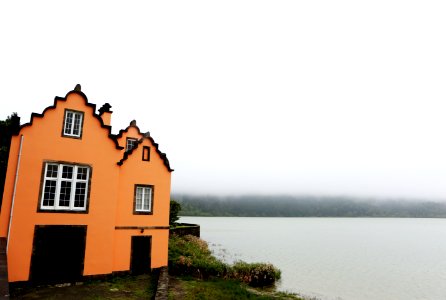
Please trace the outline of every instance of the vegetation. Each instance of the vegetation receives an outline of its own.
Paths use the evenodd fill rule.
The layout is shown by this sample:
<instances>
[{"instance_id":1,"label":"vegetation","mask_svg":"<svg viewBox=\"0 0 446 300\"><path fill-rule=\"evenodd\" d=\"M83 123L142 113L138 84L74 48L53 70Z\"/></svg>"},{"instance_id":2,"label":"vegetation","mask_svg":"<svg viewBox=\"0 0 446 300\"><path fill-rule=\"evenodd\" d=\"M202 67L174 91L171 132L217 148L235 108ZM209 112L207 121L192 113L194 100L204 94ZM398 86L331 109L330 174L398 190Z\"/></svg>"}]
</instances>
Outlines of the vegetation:
<instances>
[{"instance_id":1,"label":"vegetation","mask_svg":"<svg viewBox=\"0 0 446 300\"><path fill-rule=\"evenodd\" d=\"M234 264L231 268L230 277L238 279L252 286L266 286L274 284L275 280L280 278L280 271L271 264L259 263L248 263L241 261Z\"/></svg>"},{"instance_id":2,"label":"vegetation","mask_svg":"<svg viewBox=\"0 0 446 300\"><path fill-rule=\"evenodd\" d=\"M169 223L170 225L174 225L179 219L178 215L181 210L181 204L176 201L172 199L170 201L170 206Z\"/></svg>"},{"instance_id":3,"label":"vegetation","mask_svg":"<svg viewBox=\"0 0 446 300\"><path fill-rule=\"evenodd\" d=\"M0 120L0 206L3 193L5 179L9 155L9 151L12 134L16 132L20 125L20 119L17 114L18 113L14 113L8 116L6 120Z\"/></svg>"},{"instance_id":4,"label":"vegetation","mask_svg":"<svg viewBox=\"0 0 446 300\"><path fill-rule=\"evenodd\" d=\"M70 285L65 284L47 287L42 287L32 288L25 290L17 290L12 298L25 299L65 299L70 300L85 299L89 300L108 299L152 299L156 292L157 281L158 277L157 274L146 274L137 276L117 276L104 280L92 280L82 284Z\"/></svg>"},{"instance_id":5,"label":"vegetation","mask_svg":"<svg viewBox=\"0 0 446 300\"><path fill-rule=\"evenodd\" d=\"M292 294L265 290L253 290L248 288L239 282L234 280L230 280L214 279L206 281L199 281L185 277L185 278L170 280L171 289L169 293L169 300L182 299L186 300L205 299L220 300L218 299L257 300L269 300L274 299L278 300L293 299L295 300L302 299Z\"/></svg>"},{"instance_id":6,"label":"vegetation","mask_svg":"<svg viewBox=\"0 0 446 300\"><path fill-rule=\"evenodd\" d=\"M206 279L212 276L217 277L223 277L228 271L228 266L213 256L210 251L206 242L198 238L191 235L188 235L184 237L173 235L169 240L169 272L178 275L186 275Z\"/></svg>"},{"instance_id":7,"label":"vegetation","mask_svg":"<svg viewBox=\"0 0 446 300\"><path fill-rule=\"evenodd\" d=\"M192 280L182 280L182 286L185 291L185 300L206 299L265 299L265 297L257 297L251 293L241 286L239 282L224 280L214 280L199 282ZM174 299L176 298L170 295L169 299Z\"/></svg>"},{"instance_id":8,"label":"vegetation","mask_svg":"<svg viewBox=\"0 0 446 300\"><path fill-rule=\"evenodd\" d=\"M190 276L202 279L217 278L236 280L243 282L249 285L259 287L269 286L275 283L280 277L280 271L271 264L261 263L251 263L239 262L231 266L217 259L211 253L206 242L194 236L189 235L182 237L173 235L170 239L169 244L169 271L175 275Z\"/></svg>"},{"instance_id":9,"label":"vegetation","mask_svg":"<svg viewBox=\"0 0 446 300\"><path fill-rule=\"evenodd\" d=\"M220 300L227 299L236 299L240 300L251 299L260 300L284 299L303 300L303 299L294 294L275 291L272 285L276 280L280 278L280 271L270 264L237 262L236 264L232 265L225 264L213 256L210 251L206 242L196 237L190 235L183 237L174 235L170 237L169 248L169 272L177 276L171 277L169 283L169 299L183 299L187 300L204 299ZM252 288L248 285L256 287Z\"/></svg>"},{"instance_id":10,"label":"vegetation","mask_svg":"<svg viewBox=\"0 0 446 300\"><path fill-rule=\"evenodd\" d=\"M303 197L281 196L247 196L221 197L177 195L175 197L182 207L181 215L186 216L229 216L252 217L413 217L446 218L446 202L421 201L393 200L371 200L364 199L360 200L352 198L342 197Z\"/></svg>"}]
</instances>

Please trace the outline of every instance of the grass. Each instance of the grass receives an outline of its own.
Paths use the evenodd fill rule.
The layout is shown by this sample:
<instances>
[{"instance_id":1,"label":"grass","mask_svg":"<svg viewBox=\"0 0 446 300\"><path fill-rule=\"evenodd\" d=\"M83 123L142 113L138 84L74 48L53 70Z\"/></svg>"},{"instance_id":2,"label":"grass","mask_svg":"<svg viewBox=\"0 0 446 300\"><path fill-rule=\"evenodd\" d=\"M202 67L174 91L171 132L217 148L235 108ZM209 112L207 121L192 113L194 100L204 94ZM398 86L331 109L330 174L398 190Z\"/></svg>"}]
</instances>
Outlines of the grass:
<instances>
[{"instance_id":1,"label":"grass","mask_svg":"<svg viewBox=\"0 0 446 300\"><path fill-rule=\"evenodd\" d=\"M11 297L11 299L55 299L77 300L81 299L90 300L108 299L125 300L151 299L154 295L156 291L156 284L157 276L149 274L134 276L116 276L106 280L92 280L79 285L75 285L59 287L55 286L39 287L21 291L17 291L15 297Z\"/></svg>"},{"instance_id":2,"label":"grass","mask_svg":"<svg viewBox=\"0 0 446 300\"><path fill-rule=\"evenodd\" d=\"M210 251L206 242L196 237L189 235L182 237L172 235L169 241L169 272L178 275L194 276L200 278L208 278L212 276L221 277L227 272L227 265L222 262L213 256Z\"/></svg>"},{"instance_id":3,"label":"grass","mask_svg":"<svg viewBox=\"0 0 446 300\"><path fill-rule=\"evenodd\" d=\"M230 299L245 300L289 300L304 300L295 295L281 292L270 291L248 288L246 285L235 280L227 280L215 278L214 279L202 281L189 277L177 278L173 285L171 285L169 292L169 300L181 299L188 300L226 300Z\"/></svg>"},{"instance_id":4,"label":"grass","mask_svg":"<svg viewBox=\"0 0 446 300\"><path fill-rule=\"evenodd\" d=\"M263 263L254 263L238 262L234 265L230 265L225 263L213 256L206 242L194 236L189 235L182 237L172 235L169 241L169 270L170 274L191 276L203 279L213 278L213 277L238 280L253 286L263 287L272 285L279 279L281 275L280 271L271 264Z\"/></svg>"},{"instance_id":5,"label":"grass","mask_svg":"<svg viewBox=\"0 0 446 300\"><path fill-rule=\"evenodd\" d=\"M171 275L169 285L169 299L202 300L218 300L235 299L239 300L252 299L264 300L275 299L283 299L304 300L296 295L275 291L274 284L280 277L280 271L271 264L263 263L254 263L238 262L232 265L227 264L213 256L206 242L194 236L187 236L181 237L172 235L169 241L169 271Z\"/></svg>"},{"instance_id":6,"label":"grass","mask_svg":"<svg viewBox=\"0 0 446 300\"><path fill-rule=\"evenodd\" d=\"M215 299L267 299L266 297L260 296L250 292L246 289L241 286L240 283L232 280L218 280L214 279L209 281L185 281L186 296L184 300Z\"/></svg>"}]
</instances>

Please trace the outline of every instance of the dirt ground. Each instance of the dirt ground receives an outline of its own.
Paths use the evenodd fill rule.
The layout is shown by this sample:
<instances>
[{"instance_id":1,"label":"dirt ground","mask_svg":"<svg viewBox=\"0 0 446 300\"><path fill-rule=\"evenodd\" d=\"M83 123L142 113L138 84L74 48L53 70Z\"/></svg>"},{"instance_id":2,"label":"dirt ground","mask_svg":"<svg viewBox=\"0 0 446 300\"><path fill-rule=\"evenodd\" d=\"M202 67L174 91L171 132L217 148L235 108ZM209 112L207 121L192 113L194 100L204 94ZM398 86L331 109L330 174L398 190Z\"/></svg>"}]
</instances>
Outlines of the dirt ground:
<instances>
[{"instance_id":1,"label":"dirt ground","mask_svg":"<svg viewBox=\"0 0 446 300\"><path fill-rule=\"evenodd\" d=\"M169 300L171 299L180 300L184 299L186 295L184 288L182 285L182 282L176 278L171 276L169 276Z\"/></svg>"},{"instance_id":2,"label":"dirt ground","mask_svg":"<svg viewBox=\"0 0 446 300\"><path fill-rule=\"evenodd\" d=\"M73 285L60 285L36 288L29 290L18 291L18 293L10 299L30 299L79 300L84 299L88 300L111 299L120 299L124 300L129 299L140 300L145 299L150 299L154 298L156 286L151 275L145 274L146 275L119 277L106 281L94 281Z\"/></svg>"}]
</instances>

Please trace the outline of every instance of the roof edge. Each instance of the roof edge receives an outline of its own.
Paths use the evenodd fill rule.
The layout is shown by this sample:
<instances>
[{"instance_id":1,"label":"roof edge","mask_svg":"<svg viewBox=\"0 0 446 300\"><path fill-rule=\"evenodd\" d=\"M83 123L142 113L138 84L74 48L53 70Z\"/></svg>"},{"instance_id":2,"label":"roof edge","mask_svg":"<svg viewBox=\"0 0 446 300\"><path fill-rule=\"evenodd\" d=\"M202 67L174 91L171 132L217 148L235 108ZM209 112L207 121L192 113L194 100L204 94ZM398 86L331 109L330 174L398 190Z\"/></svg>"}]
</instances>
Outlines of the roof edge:
<instances>
[{"instance_id":1,"label":"roof edge","mask_svg":"<svg viewBox=\"0 0 446 300\"><path fill-rule=\"evenodd\" d=\"M173 172L175 170L170 167L170 163L167 157L167 155L159 150L159 146L150 135L149 132L143 133L142 133L137 125L135 120L134 119L126 129L122 129L120 130L118 135L116 135L116 138L121 138L124 132L128 132L129 128L132 127L136 128L138 132L138 134L142 135L142 138L138 140L138 144L133 149L124 152L123 157L117 164L120 166L124 165L123 164L134 151L134 150L138 148L139 144L141 144L145 138L149 140L153 145L154 146L156 151L160 157L163 161L164 164L167 168L169 172Z\"/></svg>"},{"instance_id":2,"label":"roof edge","mask_svg":"<svg viewBox=\"0 0 446 300\"><path fill-rule=\"evenodd\" d=\"M49 110L55 109L57 106L57 102L62 101L66 101L69 95L73 94L77 94L83 98L87 107L91 107L93 110L93 117L100 121L101 128L108 130L108 137L114 142L116 149L121 150L125 147L120 146L116 137L116 136L111 133L111 125L105 125L102 119L96 112L96 104L88 102L88 97L77 87L81 85L76 85L75 89L67 93L65 97L61 97L57 96L55 97L53 105L49 106L44 109L42 113L38 113L32 112L31 117L29 122L22 125L14 135L18 135L23 128L27 127L32 126L35 118L43 118L46 112Z\"/></svg>"}]
</instances>

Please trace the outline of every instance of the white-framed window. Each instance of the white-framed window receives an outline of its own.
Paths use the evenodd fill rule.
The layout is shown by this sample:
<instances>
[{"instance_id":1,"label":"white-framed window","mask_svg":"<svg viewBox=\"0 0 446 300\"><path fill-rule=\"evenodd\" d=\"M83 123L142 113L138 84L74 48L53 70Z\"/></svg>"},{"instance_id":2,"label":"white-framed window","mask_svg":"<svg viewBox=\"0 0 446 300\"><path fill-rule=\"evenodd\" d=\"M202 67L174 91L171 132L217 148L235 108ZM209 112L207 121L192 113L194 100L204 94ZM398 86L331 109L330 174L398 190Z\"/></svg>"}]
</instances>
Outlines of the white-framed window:
<instances>
[{"instance_id":1,"label":"white-framed window","mask_svg":"<svg viewBox=\"0 0 446 300\"><path fill-rule=\"evenodd\" d=\"M70 110L65 110L64 124L63 129L63 134L64 136L75 137L81 137L82 132L83 120L83 112L76 111Z\"/></svg>"},{"instance_id":2,"label":"white-framed window","mask_svg":"<svg viewBox=\"0 0 446 300\"><path fill-rule=\"evenodd\" d=\"M152 213L153 201L153 186L149 185L135 185L134 206L134 213L150 214Z\"/></svg>"},{"instance_id":3,"label":"white-framed window","mask_svg":"<svg viewBox=\"0 0 446 300\"><path fill-rule=\"evenodd\" d=\"M126 141L126 151L133 150L131 149L135 148L138 143L138 140L134 138L127 138Z\"/></svg>"},{"instance_id":4,"label":"white-framed window","mask_svg":"<svg viewBox=\"0 0 446 300\"><path fill-rule=\"evenodd\" d=\"M47 162L44 167L44 171L42 191L40 207L41 210L62 210L85 211L87 206L88 196L89 182L91 170L90 166Z\"/></svg>"}]
</instances>

